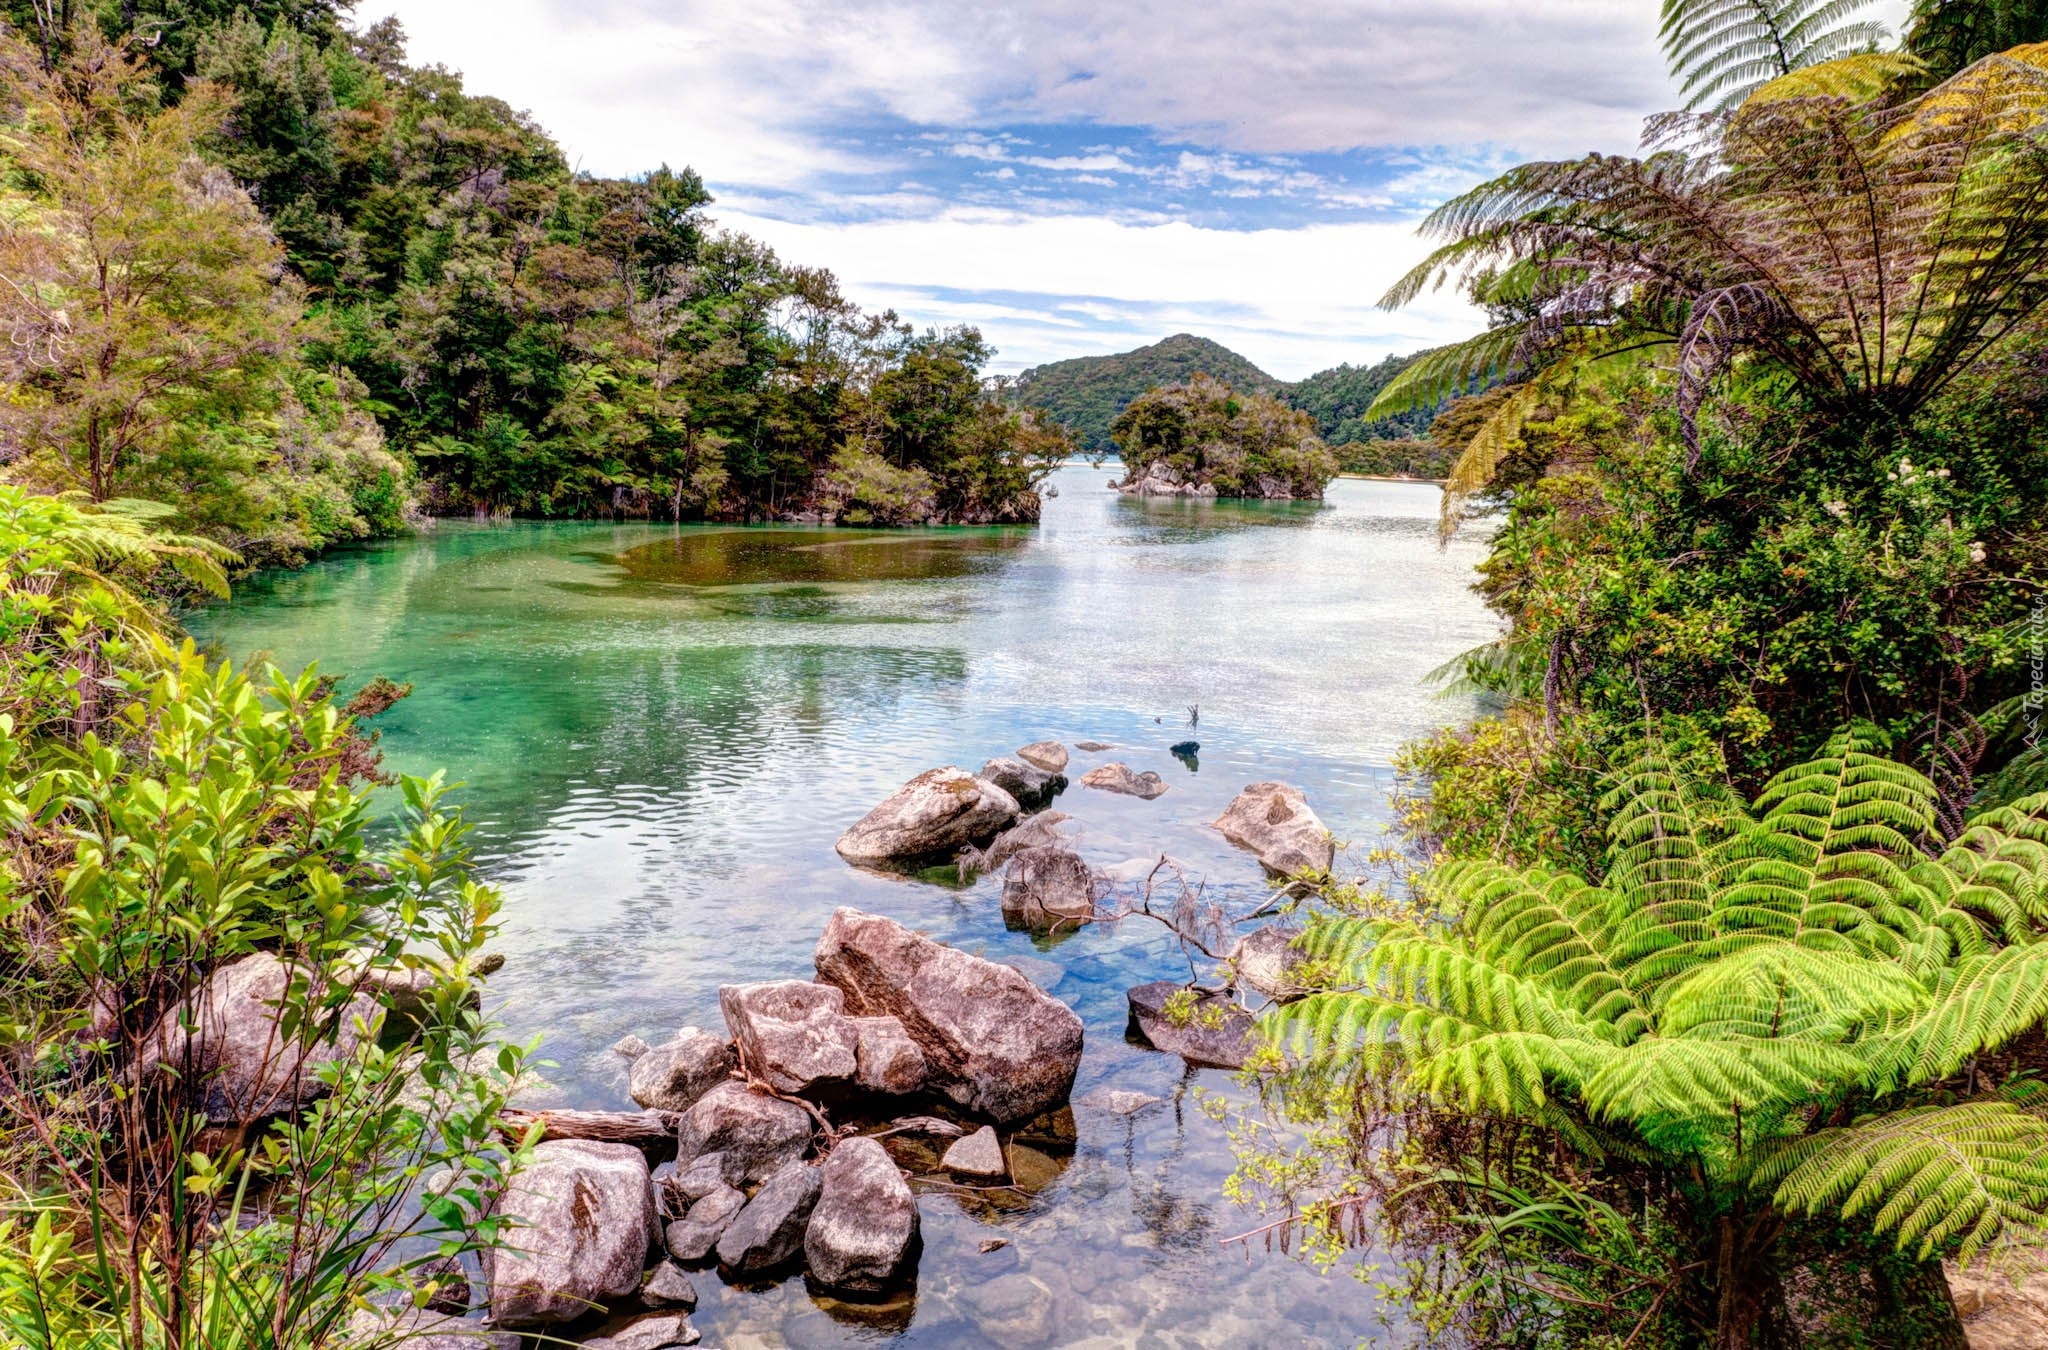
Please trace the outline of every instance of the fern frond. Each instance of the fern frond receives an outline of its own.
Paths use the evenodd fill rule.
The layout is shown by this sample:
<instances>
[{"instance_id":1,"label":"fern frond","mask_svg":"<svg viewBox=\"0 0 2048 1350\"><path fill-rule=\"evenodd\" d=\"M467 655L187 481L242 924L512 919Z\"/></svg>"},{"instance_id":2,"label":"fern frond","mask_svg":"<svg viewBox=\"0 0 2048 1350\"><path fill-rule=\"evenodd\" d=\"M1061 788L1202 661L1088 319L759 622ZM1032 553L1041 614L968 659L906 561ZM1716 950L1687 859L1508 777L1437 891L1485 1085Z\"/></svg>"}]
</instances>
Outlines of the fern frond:
<instances>
[{"instance_id":1,"label":"fern frond","mask_svg":"<svg viewBox=\"0 0 2048 1350\"><path fill-rule=\"evenodd\" d=\"M1668 64L1692 108L1714 101L1723 109L1741 104L1752 91L1801 70L1883 43L1887 35L1883 25L1849 18L1869 0L1664 0L1660 33Z\"/></svg>"},{"instance_id":2,"label":"fern frond","mask_svg":"<svg viewBox=\"0 0 2048 1350\"><path fill-rule=\"evenodd\" d=\"M1864 1073L1864 1059L1851 1047L1811 1040L1735 1038L1720 1040L1652 1036L1643 1038L1616 1052L1584 1088L1584 1100L1597 1119L1628 1122L1654 1145L1683 1152L1734 1147L1737 1121L1744 1122L1743 1146L1778 1128L1785 1116L1812 1103L1833 1100L1856 1085Z\"/></svg>"},{"instance_id":3,"label":"fern frond","mask_svg":"<svg viewBox=\"0 0 2048 1350\"><path fill-rule=\"evenodd\" d=\"M1533 381L1510 390L1471 439L1451 468L1441 498L1440 533L1447 537L1454 532L1470 499L1488 488L1501 463L1518 446L1522 429L1541 409L1547 392L1540 382Z\"/></svg>"},{"instance_id":4,"label":"fern frond","mask_svg":"<svg viewBox=\"0 0 2048 1350\"><path fill-rule=\"evenodd\" d=\"M1648 1017L1611 956L1619 904L1613 891L1589 886L1574 876L1517 871L1484 861L1448 863L1440 872L1441 883L1460 905L1467 939L1478 958L1539 984L1576 1012L1612 1027L1620 1040L1631 1040L1649 1027Z\"/></svg>"},{"instance_id":5,"label":"fern frond","mask_svg":"<svg viewBox=\"0 0 2048 1350\"><path fill-rule=\"evenodd\" d=\"M1939 998L1910 1023L1900 1028L1871 1060L1870 1075L1874 1090L1934 1082L1959 1072L1972 1058L2004 1046L2048 1017L2048 943L2006 948L1965 959L1943 980Z\"/></svg>"}]
</instances>

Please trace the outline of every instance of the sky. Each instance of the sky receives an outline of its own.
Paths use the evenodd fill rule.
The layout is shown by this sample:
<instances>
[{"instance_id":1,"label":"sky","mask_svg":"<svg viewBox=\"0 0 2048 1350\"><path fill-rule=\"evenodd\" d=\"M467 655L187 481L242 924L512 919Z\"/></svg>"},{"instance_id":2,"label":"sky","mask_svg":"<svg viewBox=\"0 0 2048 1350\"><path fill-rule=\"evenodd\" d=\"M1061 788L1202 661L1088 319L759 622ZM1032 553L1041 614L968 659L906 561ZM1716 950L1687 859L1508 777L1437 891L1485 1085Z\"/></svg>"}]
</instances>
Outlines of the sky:
<instances>
[{"instance_id":1,"label":"sky","mask_svg":"<svg viewBox=\"0 0 2048 1350\"><path fill-rule=\"evenodd\" d=\"M852 298L920 325L975 323L995 344L1002 373L1069 356L1124 350L1184 330L1212 337L1287 380L1344 362L1363 364L1470 334L1481 318L1447 292L1387 313L1377 297L1428 250L1415 225L1441 200L1522 159L1634 150L1645 115L1677 104L1656 45L1656 0L1018 0L999 6L940 0L364 0L360 23L395 13L407 30L412 60L461 70L470 91L497 95L533 114L584 171L633 175L663 164L696 167L716 196L715 219L767 241L787 260L832 268Z\"/></svg>"}]
</instances>

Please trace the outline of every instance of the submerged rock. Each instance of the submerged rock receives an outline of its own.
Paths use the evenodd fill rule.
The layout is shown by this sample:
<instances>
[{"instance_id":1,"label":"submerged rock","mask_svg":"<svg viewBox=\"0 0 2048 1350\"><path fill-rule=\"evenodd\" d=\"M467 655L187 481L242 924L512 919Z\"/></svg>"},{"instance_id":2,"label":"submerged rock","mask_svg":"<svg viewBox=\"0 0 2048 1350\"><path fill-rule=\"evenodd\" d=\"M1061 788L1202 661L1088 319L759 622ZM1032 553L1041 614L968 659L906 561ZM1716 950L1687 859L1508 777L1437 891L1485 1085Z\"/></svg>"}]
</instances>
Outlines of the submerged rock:
<instances>
[{"instance_id":1,"label":"submerged rock","mask_svg":"<svg viewBox=\"0 0 2048 1350\"><path fill-rule=\"evenodd\" d=\"M946 1170L962 1175L987 1179L999 1179L1008 1174L1001 1144L993 1127L984 1127L953 1142L942 1157L941 1164Z\"/></svg>"},{"instance_id":2,"label":"submerged rock","mask_svg":"<svg viewBox=\"0 0 2048 1350\"><path fill-rule=\"evenodd\" d=\"M710 1090L683 1115L678 1126L678 1169L685 1169L706 1153L721 1152L729 1156L729 1166L745 1181L759 1180L804 1154L811 1140L813 1121L808 1112L798 1104L754 1091L744 1084L730 1080Z\"/></svg>"},{"instance_id":3,"label":"submerged rock","mask_svg":"<svg viewBox=\"0 0 2048 1350\"><path fill-rule=\"evenodd\" d=\"M707 1032L688 1027L669 1042L646 1050L632 1059L629 1074L629 1093L637 1104L650 1109L687 1112L708 1090L729 1079L736 1065L731 1043Z\"/></svg>"},{"instance_id":4,"label":"submerged rock","mask_svg":"<svg viewBox=\"0 0 2048 1350\"><path fill-rule=\"evenodd\" d=\"M630 1062L635 1061L646 1054L652 1047L642 1038L636 1034L629 1034L610 1046L611 1052Z\"/></svg>"},{"instance_id":5,"label":"submerged rock","mask_svg":"<svg viewBox=\"0 0 2048 1350\"><path fill-rule=\"evenodd\" d=\"M1000 757L989 760L982 765L979 777L1000 787L1014 798L1022 809L1029 811L1044 807L1068 785L1064 774L1043 770L1020 759Z\"/></svg>"},{"instance_id":6,"label":"submerged rock","mask_svg":"<svg viewBox=\"0 0 2048 1350\"><path fill-rule=\"evenodd\" d=\"M141 1051L140 1077L161 1074L186 1086L211 1125L242 1124L293 1111L327 1095L329 1089L316 1072L322 1065L350 1058L363 1040L356 1025L375 1026L381 1013L378 1003L367 994L357 994L328 1018L322 1034L282 1031L280 1011L294 981L303 985L309 973L305 967L293 967L268 952L258 952L216 969L190 994L166 1013Z\"/></svg>"},{"instance_id":7,"label":"submerged rock","mask_svg":"<svg viewBox=\"0 0 2048 1350\"><path fill-rule=\"evenodd\" d=\"M1021 812L1016 800L1001 788L951 765L920 774L869 812L838 839L835 849L850 863L877 865L953 856L966 847L987 841L1015 822Z\"/></svg>"},{"instance_id":8,"label":"submerged rock","mask_svg":"<svg viewBox=\"0 0 2048 1350\"><path fill-rule=\"evenodd\" d=\"M527 1165L510 1180L498 1210L512 1224L517 1240L487 1253L491 1319L504 1327L529 1327L576 1320L592 1310L637 1295L654 1231L655 1203L645 1155L630 1145L561 1140L536 1144Z\"/></svg>"},{"instance_id":9,"label":"submerged rock","mask_svg":"<svg viewBox=\"0 0 2048 1350\"><path fill-rule=\"evenodd\" d=\"M1167 792L1167 785L1157 773L1152 771L1135 772L1120 761L1098 767L1081 777L1080 782L1085 786L1123 795L1129 795L1148 800L1154 799Z\"/></svg>"},{"instance_id":10,"label":"submerged rock","mask_svg":"<svg viewBox=\"0 0 2048 1350\"><path fill-rule=\"evenodd\" d=\"M1069 754L1065 747L1056 741L1038 741L1016 750L1016 757L1037 768L1052 774L1063 774L1069 763Z\"/></svg>"},{"instance_id":11,"label":"submerged rock","mask_svg":"<svg viewBox=\"0 0 2048 1350\"><path fill-rule=\"evenodd\" d=\"M1010 860L1004 879L1001 903L1005 920L1010 927L1041 931L1058 927L1067 929L1094 919L1096 891L1095 879L1086 863L1073 851L1057 847L1032 847L1019 852Z\"/></svg>"},{"instance_id":12,"label":"submerged rock","mask_svg":"<svg viewBox=\"0 0 2048 1350\"><path fill-rule=\"evenodd\" d=\"M810 981L788 980L721 987L719 994L721 1008L745 1066L779 1092L808 1095L849 1087L855 1079L857 1031L845 1014L843 991Z\"/></svg>"},{"instance_id":13,"label":"submerged rock","mask_svg":"<svg viewBox=\"0 0 2048 1350\"><path fill-rule=\"evenodd\" d=\"M1279 876L1293 876L1302 872L1326 873L1334 862L1335 845L1326 826L1307 805L1301 790L1278 781L1250 784L1235 798L1213 824L1231 842L1252 851L1267 870Z\"/></svg>"},{"instance_id":14,"label":"submerged rock","mask_svg":"<svg viewBox=\"0 0 2048 1350\"><path fill-rule=\"evenodd\" d=\"M803 1248L811 1276L826 1288L857 1293L879 1292L901 1271L919 1235L919 1218L916 1200L901 1172L878 1140L858 1136L840 1142L821 1169L821 1190L804 1235Z\"/></svg>"},{"instance_id":15,"label":"submerged rock","mask_svg":"<svg viewBox=\"0 0 2048 1350\"><path fill-rule=\"evenodd\" d=\"M1000 1122L1032 1116L1065 1101L1079 1064L1083 1036L1081 1020L1064 1004L1044 993L1016 970L946 947L890 919L842 907L835 911L816 947L818 977L845 990L848 1008L863 1015L894 1015L923 1052L932 1074L932 1086L959 1105Z\"/></svg>"},{"instance_id":16,"label":"submerged rock","mask_svg":"<svg viewBox=\"0 0 2048 1350\"><path fill-rule=\"evenodd\" d=\"M1114 748L1111 744L1090 740L1076 742L1075 748L1083 752L1092 753L1097 753Z\"/></svg>"},{"instance_id":17,"label":"submerged rock","mask_svg":"<svg viewBox=\"0 0 2048 1350\"><path fill-rule=\"evenodd\" d=\"M1139 986L1127 992L1131 1024L1154 1048L1178 1055L1193 1066L1242 1069L1256 1047L1255 1022L1250 1013L1226 995L1195 992L1170 979Z\"/></svg>"},{"instance_id":18,"label":"submerged rock","mask_svg":"<svg viewBox=\"0 0 2048 1350\"><path fill-rule=\"evenodd\" d=\"M1093 1107L1115 1115L1127 1116L1136 1114L1153 1106L1161 1104L1163 1099L1155 1095L1124 1089L1100 1088L1082 1099L1084 1105Z\"/></svg>"},{"instance_id":19,"label":"submerged rock","mask_svg":"<svg viewBox=\"0 0 2048 1350\"><path fill-rule=\"evenodd\" d=\"M769 1178L720 1236L716 1249L720 1268L734 1274L760 1273L782 1266L802 1251L806 1229L819 1197L823 1171L808 1162L791 1162Z\"/></svg>"}]
</instances>

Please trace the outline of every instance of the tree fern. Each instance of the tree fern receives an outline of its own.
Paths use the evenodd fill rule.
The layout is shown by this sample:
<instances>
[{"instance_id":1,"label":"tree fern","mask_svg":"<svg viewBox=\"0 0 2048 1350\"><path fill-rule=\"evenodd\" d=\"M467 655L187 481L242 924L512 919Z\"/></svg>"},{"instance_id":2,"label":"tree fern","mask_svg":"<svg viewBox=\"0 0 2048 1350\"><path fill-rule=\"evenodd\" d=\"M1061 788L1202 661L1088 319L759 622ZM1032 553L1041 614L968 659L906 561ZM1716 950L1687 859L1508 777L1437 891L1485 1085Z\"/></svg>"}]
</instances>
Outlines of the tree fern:
<instances>
[{"instance_id":1,"label":"tree fern","mask_svg":"<svg viewBox=\"0 0 2048 1350\"><path fill-rule=\"evenodd\" d=\"M1660 34L1668 64L1693 109L1711 104L1724 110L1741 104L1753 90L1789 73L1884 43L1888 36L1883 24L1851 17L1869 6L1869 0L1663 0Z\"/></svg>"}]
</instances>

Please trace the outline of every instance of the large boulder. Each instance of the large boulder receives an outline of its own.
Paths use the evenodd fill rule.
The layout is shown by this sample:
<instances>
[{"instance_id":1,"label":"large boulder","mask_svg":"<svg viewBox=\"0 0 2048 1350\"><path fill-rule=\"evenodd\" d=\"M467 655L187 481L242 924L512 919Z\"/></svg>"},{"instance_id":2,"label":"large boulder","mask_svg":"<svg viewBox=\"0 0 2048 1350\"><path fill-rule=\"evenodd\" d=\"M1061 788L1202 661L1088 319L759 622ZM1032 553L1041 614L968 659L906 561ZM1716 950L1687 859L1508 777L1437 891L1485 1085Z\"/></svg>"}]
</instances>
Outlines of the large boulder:
<instances>
[{"instance_id":1,"label":"large boulder","mask_svg":"<svg viewBox=\"0 0 2048 1350\"><path fill-rule=\"evenodd\" d=\"M727 1081L710 1090L682 1115L678 1124L678 1169L684 1169L704 1154L721 1151L729 1157L726 1165L745 1182L763 1178L803 1155L811 1140L813 1119L801 1105L756 1091L737 1081Z\"/></svg>"},{"instance_id":2,"label":"large boulder","mask_svg":"<svg viewBox=\"0 0 2048 1350\"><path fill-rule=\"evenodd\" d=\"M803 1246L810 1273L817 1282L830 1289L858 1293L878 1292L900 1273L919 1234L919 1218L916 1200L901 1172L878 1140L855 1136L837 1145L821 1170L821 1191L806 1228Z\"/></svg>"},{"instance_id":3,"label":"large boulder","mask_svg":"<svg viewBox=\"0 0 2048 1350\"><path fill-rule=\"evenodd\" d=\"M1277 781L1250 784L1235 798L1213 824L1229 841L1253 852L1268 871L1280 876L1328 872L1334 860L1335 845L1328 829L1307 804L1300 789Z\"/></svg>"},{"instance_id":4,"label":"large boulder","mask_svg":"<svg viewBox=\"0 0 2048 1350\"><path fill-rule=\"evenodd\" d=\"M359 992L287 1035L280 1018L286 998L307 999L308 967L289 965L269 952L258 952L218 968L164 1016L143 1048L139 1069L143 1079L159 1074L186 1086L212 1125L244 1124L292 1111L326 1095L329 1089L316 1074L321 1065L352 1057L364 1037L358 1028L375 1026L381 1011L376 1000Z\"/></svg>"},{"instance_id":5,"label":"large boulder","mask_svg":"<svg viewBox=\"0 0 2048 1350\"><path fill-rule=\"evenodd\" d=\"M828 1093L852 1085L857 1069L857 1030L845 1014L843 992L835 987L808 981L790 980L721 987L719 994L721 1009L746 1067L779 1092L798 1094Z\"/></svg>"},{"instance_id":6,"label":"large boulder","mask_svg":"<svg viewBox=\"0 0 2048 1350\"><path fill-rule=\"evenodd\" d=\"M1180 1056L1194 1067L1243 1068L1256 1047L1255 1021L1248 1011L1224 994L1198 993L1177 982L1167 979L1128 990L1129 1022L1153 1048Z\"/></svg>"},{"instance_id":7,"label":"large boulder","mask_svg":"<svg viewBox=\"0 0 2048 1350\"><path fill-rule=\"evenodd\" d=\"M989 840L1015 822L1021 812L1016 800L1001 788L951 765L920 774L869 812L840 837L835 847L842 857L855 864L881 865L955 856L961 849Z\"/></svg>"},{"instance_id":8,"label":"large boulder","mask_svg":"<svg viewBox=\"0 0 2048 1350\"><path fill-rule=\"evenodd\" d=\"M1046 805L1068 785L1064 774L1044 770L1018 758L999 757L984 762L978 776L1008 792L1024 810L1035 810Z\"/></svg>"},{"instance_id":9,"label":"large boulder","mask_svg":"<svg viewBox=\"0 0 2048 1350\"><path fill-rule=\"evenodd\" d=\"M507 1244L489 1253L490 1316L497 1325L517 1328L577 1320L594 1309L638 1294L657 1220L655 1202L645 1155L630 1145L561 1140L536 1144L529 1161L507 1184L498 1212L511 1223Z\"/></svg>"},{"instance_id":10,"label":"large boulder","mask_svg":"<svg viewBox=\"0 0 2048 1350\"><path fill-rule=\"evenodd\" d=\"M1122 762L1113 762L1092 770L1080 778L1081 785L1122 795L1129 795L1148 800L1156 798L1168 790L1164 780L1154 771L1135 772Z\"/></svg>"},{"instance_id":11,"label":"large boulder","mask_svg":"<svg viewBox=\"0 0 2048 1350\"><path fill-rule=\"evenodd\" d=\"M1059 774L1064 772L1069 762L1069 755L1065 746L1055 741L1038 741L1020 748L1015 757L1048 773Z\"/></svg>"},{"instance_id":12,"label":"large boulder","mask_svg":"<svg viewBox=\"0 0 2048 1350\"><path fill-rule=\"evenodd\" d=\"M823 1169L808 1162L791 1162L768 1179L719 1238L716 1250L720 1267L734 1274L754 1274L783 1266L803 1249L806 1229L820 1194Z\"/></svg>"},{"instance_id":13,"label":"large boulder","mask_svg":"<svg viewBox=\"0 0 2048 1350\"><path fill-rule=\"evenodd\" d=\"M863 1090L889 1095L909 1095L923 1090L929 1078L929 1067L921 1049L896 1018L888 1016L849 1018L858 1035L856 1085Z\"/></svg>"},{"instance_id":14,"label":"large boulder","mask_svg":"<svg viewBox=\"0 0 2048 1350\"><path fill-rule=\"evenodd\" d=\"M735 1067L732 1043L696 1028L686 1028L669 1042L643 1051L632 1059L629 1074L629 1092L635 1102L648 1109L687 1112L710 1089L730 1079Z\"/></svg>"},{"instance_id":15,"label":"large boulder","mask_svg":"<svg viewBox=\"0 0 2048 1350\"><path fill-rule=\"evenodd\" d=\"M1021 1120L1062 1103L1070 1092L1080 1058L1084 1030L1079 1017L1016 970L946 947L890 919L843 907L835 910L816 948L818 978L845 990L848 1009L863 1016L895 1016L923 1053L932 1073L933 1087L964 1108L999 1121Z\"/></svg>"},{"instance_id":16,"label":"large boulder","mask_svg":"<svg viewBox=\"0 0 2048 1350\"><path fill-rule=\"evenodd\" d=\"M676 1260L688 1263L702 1262L711 1254L723 1234L747 1203L743 1192L731 1186L719 1185L698 1198L683 1217L668 1225L663 1236L667 1250Z\"/></svg>"},{"instance_id":17,"label":"large boulder","mask_svg":"<svg viewBox=\"0 0 2048 1350\"><path fill-rule=\"evenodd\" d=\"M1012 857L1005 873L1001 904L1007 926L1035 931L1057 928L1070 928L1093 920L1097 887L1091 869L1077 853L1061 847L1036 847L1023 850Z\"/></svg>"}]
</instances>

